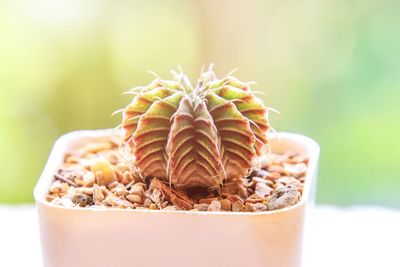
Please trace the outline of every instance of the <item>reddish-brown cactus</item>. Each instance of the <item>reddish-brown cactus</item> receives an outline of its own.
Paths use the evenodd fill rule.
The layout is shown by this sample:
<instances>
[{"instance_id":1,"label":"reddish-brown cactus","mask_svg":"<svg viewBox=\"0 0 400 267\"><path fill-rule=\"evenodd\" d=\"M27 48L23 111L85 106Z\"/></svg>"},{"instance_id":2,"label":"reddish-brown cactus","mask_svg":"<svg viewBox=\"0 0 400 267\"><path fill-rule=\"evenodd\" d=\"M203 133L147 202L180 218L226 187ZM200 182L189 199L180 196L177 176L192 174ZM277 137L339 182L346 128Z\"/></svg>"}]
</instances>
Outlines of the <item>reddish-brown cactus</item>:
<instances>
[{"instance_id":1,"label":"reddish-brown cactus","mask_svg":"<svg viewBox=\"0 0 400 267\"><path fill-rule=\"evenodd\" d=\"M253 167L258 157L264 153L267 145L267 138L266 134L269 128L267 116L267 109L259 98L253 94L248 84L240 81L229 75L221 79L217 79L213 71L210 69L201 75L196 87L192 86L185 75L174 73L174 81L169 81L157 79L147 86L133 89L133 93L137 93L130 104L124 109L122 125L124 132L124 142L134 160L134 164L142 176L151 176L166 180L179 189L186 189L194 187L218 188L225 180L245 177Z\"/></svg>"}]
</instances>

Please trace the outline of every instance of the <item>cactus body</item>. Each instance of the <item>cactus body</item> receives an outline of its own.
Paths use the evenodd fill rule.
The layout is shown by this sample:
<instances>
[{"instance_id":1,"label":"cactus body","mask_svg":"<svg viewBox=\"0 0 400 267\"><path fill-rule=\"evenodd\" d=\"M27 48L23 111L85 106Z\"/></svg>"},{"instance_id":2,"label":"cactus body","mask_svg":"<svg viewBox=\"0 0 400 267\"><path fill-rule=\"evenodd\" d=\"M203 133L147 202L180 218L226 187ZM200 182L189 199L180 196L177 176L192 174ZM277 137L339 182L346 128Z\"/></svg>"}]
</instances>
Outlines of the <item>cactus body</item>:
<instances>
[{"instance_id":1,"label":"cactus body","mask_svg":"<svg viewBox=\"0 0 400 267\"><path fill-rule=\"evenodd\" d=\"M218 188L227 180L245 177L253 167L258 157L264 153L268 142L266 134L269 128L267 116L267 109L259 98L254 95L248 85L231 76L221 79L217 79L213 71L210 69L201 75L196 87L192 86L185 75L174 73L174 81L156 79L147 86L137 89L137 94L123 112L124 143L129 148L129 152L133 157L135 165L141 175L157 177L165 180L179 189L186 189L195 187Z\"/></svg>"}]
</instances>

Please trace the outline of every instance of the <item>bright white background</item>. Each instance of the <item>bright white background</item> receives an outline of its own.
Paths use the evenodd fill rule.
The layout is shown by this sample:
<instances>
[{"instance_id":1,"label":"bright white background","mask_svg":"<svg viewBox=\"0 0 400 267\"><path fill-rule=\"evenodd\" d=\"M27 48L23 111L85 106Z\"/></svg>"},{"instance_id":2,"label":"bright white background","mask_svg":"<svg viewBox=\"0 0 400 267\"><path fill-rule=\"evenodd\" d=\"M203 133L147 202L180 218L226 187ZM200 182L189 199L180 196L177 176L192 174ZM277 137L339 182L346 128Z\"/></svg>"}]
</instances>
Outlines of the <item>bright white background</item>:
<instances>
[{"instance_id":1,"label":"bright white background","mask_svg":"<svg viewBox=\"0 0 400 267\"><path fill-rule=\"evenodd\" d=\"M373 207L362 206L346 208L339 208L328 206L319 206L309 215L307 224L303 267L373 267L377 266L392 267L400 267L400 210L395 210ZM36 212L33 206L0 206L0 266L9 267L20 267L24 266L41 267L41 253Z\"/></svg>"}]
</instances>

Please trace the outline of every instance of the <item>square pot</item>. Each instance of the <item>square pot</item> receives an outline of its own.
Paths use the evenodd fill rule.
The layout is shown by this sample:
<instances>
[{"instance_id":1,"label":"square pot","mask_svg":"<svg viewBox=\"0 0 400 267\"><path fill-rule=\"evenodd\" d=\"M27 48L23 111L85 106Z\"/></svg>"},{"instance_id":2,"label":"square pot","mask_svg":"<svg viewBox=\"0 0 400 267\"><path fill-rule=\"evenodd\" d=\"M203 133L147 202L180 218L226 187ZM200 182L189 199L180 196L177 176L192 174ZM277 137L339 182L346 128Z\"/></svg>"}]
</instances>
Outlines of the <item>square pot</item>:
<instances>
[{"instance_id":1,"label":"square pot","mask_svg":"<svg viewBox=\"0 0 400 267\"><path fill-rule=\"evenodd\" d=\"M113 134L112 130L97 130L93 131L78 131L64 135L56 142L34 192L39 218L40 232L44 266L60 267L85 266L176 266L243 266L296 267L301 266L305 212L312 196L317 174L319 147L316 142L305 136L289 133L279 133L270 140L273 152L280 153L290 150L307 155L309 159L308 169L302 198L296 205L278 210L255 213L231 212L168 211L152 210L131 210L112 208L107 209L73 208L58 206L47 202L45 198L54 175L63 161L65 152L82 145L87 141L106 140Z\"/></svg>"}]
</instances>

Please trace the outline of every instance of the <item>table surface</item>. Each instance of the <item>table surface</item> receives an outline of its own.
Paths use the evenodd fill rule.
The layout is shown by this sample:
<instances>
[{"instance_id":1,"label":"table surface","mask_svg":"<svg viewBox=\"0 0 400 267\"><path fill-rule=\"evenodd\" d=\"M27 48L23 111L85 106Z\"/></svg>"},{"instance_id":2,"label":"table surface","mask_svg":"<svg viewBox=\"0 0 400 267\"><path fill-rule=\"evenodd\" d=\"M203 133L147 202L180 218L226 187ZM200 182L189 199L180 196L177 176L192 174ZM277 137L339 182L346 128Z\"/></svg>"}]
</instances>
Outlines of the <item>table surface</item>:
<instances>
[{"instance_id":1,"label":"table surface","mask_svg":"<svg viewBox=\"0 0 400 267\"><path fill-rule=\"evenodd\" d=\"M306 226L306 235L303 267L333 267L360 266L367 267L371 266L400 267L400 240L400 210L375 207L360 206L343 208L328 206L318 206L309 214ZM27 205L23 206L0 206L0 266L26 266L37 267L42 266L37 217L34 206Z\"/></svg>"}]
</instances>

